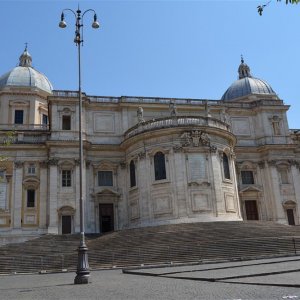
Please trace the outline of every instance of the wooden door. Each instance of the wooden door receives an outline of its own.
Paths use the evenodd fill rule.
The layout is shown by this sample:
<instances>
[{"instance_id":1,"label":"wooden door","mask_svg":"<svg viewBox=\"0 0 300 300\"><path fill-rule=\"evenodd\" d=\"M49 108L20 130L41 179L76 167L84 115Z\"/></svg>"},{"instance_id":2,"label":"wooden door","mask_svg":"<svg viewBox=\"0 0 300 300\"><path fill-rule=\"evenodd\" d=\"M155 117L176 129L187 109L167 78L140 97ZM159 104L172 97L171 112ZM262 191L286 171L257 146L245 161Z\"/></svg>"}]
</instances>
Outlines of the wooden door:
<instances>
[{"instance_id":1,"label":"wooden door","mask_svg":"<svg viewBox=\"0 0 300 300\"><path fill-rule=\"evenodd\" d=\"M114 217L113 204L99 204L99 216L100 232L102 233L109 232L114 230Z\"/></svg>"},{"instance_id":2,"label":"wooden door","mask_svg":"<svg viewBox=\"0 0 300 300\"><path fill-rule=\"evenodd\" d=\"M245 201L246 216L247 220L259 220L258 213L257 204L256 200L249 200Z\"/></svg>"},{"instance_id":3,"label":"wooden door","mask_svg":"<svg viewBox=\"0 0 300 300\"><path fill-rule=\"evenodd\" d=\"M289 209L285 210L287 211L288 224L291 225L295 225L295 222L294 213L293 209Z\"/></svg>"},{"instance_id":4,"label":"wooden door","mask_svg":"<svg viewBox=\"0 0 300 300\"><path fill-rule=\"evenodd\" d=\"M72 223L71 216L69 215L63 215L62 218L62 234L71 234L72 232Z\"/></svg>"}]
</instances>

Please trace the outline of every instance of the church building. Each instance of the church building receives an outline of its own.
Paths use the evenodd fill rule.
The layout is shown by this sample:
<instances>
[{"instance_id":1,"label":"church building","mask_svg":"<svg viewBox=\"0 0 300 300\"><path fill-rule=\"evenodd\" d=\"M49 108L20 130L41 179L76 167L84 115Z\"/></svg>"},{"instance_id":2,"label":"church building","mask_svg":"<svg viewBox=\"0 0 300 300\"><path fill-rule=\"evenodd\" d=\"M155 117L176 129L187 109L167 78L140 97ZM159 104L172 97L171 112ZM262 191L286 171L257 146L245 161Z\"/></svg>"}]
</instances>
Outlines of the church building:
<instances>
[{"instance_id":1,"label":"church building","mask_svg":"<svg viewBox=\"0 0 300 300\"><path fill-rule=\"evenodd\" d=\"M82 121L84 155L83 172L83 194L85 229L86 233L102 233L129 228L175 223L256 220L276 222L289 225L298 225L300 221L300 130L289 129L287 117L289 106L282 101L268 83L251 75L249 67L242 58L238 71L238 77L219 100L140 97L110 97L82 95L83 102ZM32 67L32 59L26 48L19 58L19 65L0 77L0 238L12 241L20 241L47 233L66 234L80 232L79 184L80 180L79 155L79 91L54 90L47 77Z\"/></svg>"}]
</instances>

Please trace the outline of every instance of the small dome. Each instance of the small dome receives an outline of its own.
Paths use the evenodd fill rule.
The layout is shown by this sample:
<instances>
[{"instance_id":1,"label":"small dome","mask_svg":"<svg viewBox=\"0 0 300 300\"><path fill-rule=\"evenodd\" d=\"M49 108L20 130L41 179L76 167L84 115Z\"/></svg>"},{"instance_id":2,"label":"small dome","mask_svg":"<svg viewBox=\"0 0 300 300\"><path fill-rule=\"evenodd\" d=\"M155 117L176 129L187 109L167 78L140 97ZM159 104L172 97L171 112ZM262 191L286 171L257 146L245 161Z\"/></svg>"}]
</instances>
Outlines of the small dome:
<instances>
[{"instance_id":1,"label":"small dome","mask_svg":"<svg viewBox=\"0 0 300 300\"><path fill-rule=\"evenodd\" d=\"M222 97L221 100L229 101L237 98L253 94L258 94L262 95L267 94L276 95L276 94L270 85L264 80L252 77L250 73L250 69L248 65L244 63L243 57L241 63L238 70L239 75L239 79L234 82L227 90Z\"/></svg>"},{"instance_id":2,"label":"small dome","mask_svg":"<svg viewBox=\"0 0 300 300\"><path fill-rule=\"evenodd\" d=\"M36 70L31 66L32 58L28 52L26 47L19 59L19 65L10 71L6 73L0 77L0 90L8 86L19 87L34 87L42 90L48 93L52 93L53 88L51 83L45 75Z\"/></svg>"}]
</instances>

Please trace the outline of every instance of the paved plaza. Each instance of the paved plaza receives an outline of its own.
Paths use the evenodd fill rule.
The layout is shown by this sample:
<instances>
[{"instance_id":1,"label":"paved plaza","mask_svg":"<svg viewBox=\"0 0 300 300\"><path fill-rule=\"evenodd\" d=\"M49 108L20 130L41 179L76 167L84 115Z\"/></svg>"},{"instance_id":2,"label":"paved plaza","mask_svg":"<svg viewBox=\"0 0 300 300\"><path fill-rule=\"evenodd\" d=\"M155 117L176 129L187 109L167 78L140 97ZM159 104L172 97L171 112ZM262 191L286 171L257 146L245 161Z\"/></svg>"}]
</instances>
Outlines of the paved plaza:
<instances>
[{"instance_id":1,"label":"paved plaza","mask_svg":"<svg viewBox=\"0 0 300 300\"><path fill-rule=\"evenodd\" d=\"M91 271L91 283L87 285L73 285L75 273L62 273L37 275L10 275L0 277L0 299L107 299L189 299L238 300L263 299L267 300L276 299L300 299L300 256L294 257L232 262L191 265L171 266L125 270L125 274L121 269Z\"/></svg>"}]
</instances>

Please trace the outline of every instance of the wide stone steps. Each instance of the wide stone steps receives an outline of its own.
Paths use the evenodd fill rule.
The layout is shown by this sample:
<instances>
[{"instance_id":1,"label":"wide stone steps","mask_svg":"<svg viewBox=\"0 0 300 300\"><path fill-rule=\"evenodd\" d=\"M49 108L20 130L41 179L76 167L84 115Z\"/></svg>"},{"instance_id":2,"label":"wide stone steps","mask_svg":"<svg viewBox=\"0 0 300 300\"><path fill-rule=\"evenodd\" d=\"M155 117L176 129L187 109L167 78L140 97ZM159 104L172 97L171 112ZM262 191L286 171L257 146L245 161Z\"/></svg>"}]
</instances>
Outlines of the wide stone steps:
<instances>
[{"instance_id":1,"label":"wide stone steps","mask_svg":"<svg viewBox=\"0 0 300 300\"><path fill-rule=\"evenodd\" d=\"M196 223L169 225L125 230L102 235L87 235L86 242L89 249L89 263L91 269L143 265L166 263L174 263L195 262L219 259L242 259L258 257L265 257L287 255L295 255L300 253L300 227L282 225L266 222L216 222L212 223ZM19 244L12 244L0 247L0 273L21 273L47 271L75 270L77 263L77 250L79 243L79 235L47 235Z\"/></svg>"}]
</instances>

